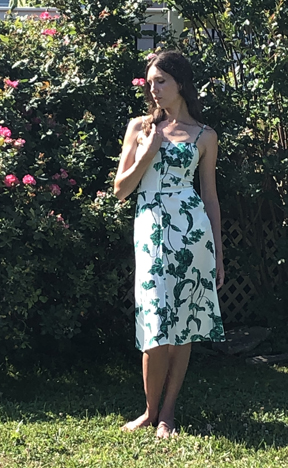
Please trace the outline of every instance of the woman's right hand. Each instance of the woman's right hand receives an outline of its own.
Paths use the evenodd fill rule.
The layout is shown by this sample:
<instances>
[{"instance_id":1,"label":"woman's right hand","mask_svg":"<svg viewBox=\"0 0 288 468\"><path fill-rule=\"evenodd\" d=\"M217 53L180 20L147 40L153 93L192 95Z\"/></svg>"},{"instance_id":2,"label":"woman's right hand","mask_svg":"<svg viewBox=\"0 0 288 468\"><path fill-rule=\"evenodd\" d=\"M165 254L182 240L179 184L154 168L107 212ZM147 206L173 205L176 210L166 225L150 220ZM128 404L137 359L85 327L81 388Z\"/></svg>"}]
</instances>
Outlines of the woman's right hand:
<instances>
[{"instance_id":1,"label":"woman's right hand","mask_svg":"<svg viewBox=\"0 0 288 468\"><path fill-rule=\"evenodd\" d=\"M144 174L160 147L163 140L163 132L158 130L155 124L152 124L150 133L147 137L142 130L143 117L138 117L130 122L127 129L124 140L121 157L118 168L114 184L114 194L121 200L127 197L136 188ZM141 145L140 142L140 135L141 137Z\"/></svg>"},{"instance_id":2,"label":"woman's right hand","mask_svg":"<svg viewBox=\"0 0 288 468\"><path fill-rule=\"evenodd\" d=\"M151 159L151 161L159 150L163 140L163 135L162 130L158 130L155 124L153 123L151 127L150 135L146 136L143 132L143 134L141 138L141 142L142 152L140 149L139 154L139 160L142 159Z\"/></svg>"}]
</instances>

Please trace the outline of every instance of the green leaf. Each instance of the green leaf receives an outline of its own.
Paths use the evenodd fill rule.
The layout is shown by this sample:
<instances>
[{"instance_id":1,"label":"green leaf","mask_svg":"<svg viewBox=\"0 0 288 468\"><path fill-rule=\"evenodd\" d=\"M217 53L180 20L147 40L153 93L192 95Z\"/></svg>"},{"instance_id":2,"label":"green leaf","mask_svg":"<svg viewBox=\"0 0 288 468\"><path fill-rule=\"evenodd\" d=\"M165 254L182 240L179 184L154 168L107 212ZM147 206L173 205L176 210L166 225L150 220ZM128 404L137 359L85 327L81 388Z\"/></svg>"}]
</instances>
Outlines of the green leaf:
<instances>
[{"instance_id":1,"label":"green leaf","mask_svg":"<svg viewBox=\"0 0 288 468\"><path fill-rule=\"evenodd\" d=\"M153 289L151 288L156 288L156 284L154 280L150 280L149 282L143 282L142 285L143 289L148 290Z\"/></svg>"},{"instance_id":2,"label":"green leaf","mask_svg":"<svg viewBox=\"0 0 288 468\"><path fill-rule=\"evenodd\" d=\"M156 258L154 264L150 270L148 271L153 275L158 274L159 276L163 276L163 264L161 259L160 258Z\"/></svg>"},{"instance_id":3,"label":"green leaf","mask_svg":"<svg viewBox=\"0 0 288 468\"><path fill-rule=\"evenodd\" d=\"M204 278L201 278L201 283L205 289L211 290L212 292L213 288L213 283L210 281Z\"/></svg>"},{"instance_id":4,"label":"green leaf","mask_svg":"<svg viewBox=\"0 0 288 468\"><path fill-rule=\"evenodd\" d=\"M192 280L188 279L186 279L180 282L175 286L173 290L174 294L174 297L177 299L179 299L183 289L187 284L192 284Z\"/></svg>"},{"instance_id":5,"label":"green leaf","mask_svg":"<svg viewBox=\"0 0 288 468\"><path fill-rule=\"evenodd\" d=\"M214 256L214 252L213 245L211 241L207 241L205 246Z\"/></svg>"},{"instance_id":6,"label":"green leaf","mask_svg":"<svg viewBox=\"0 0 288 468\"><path fill-rule=\"evenodd\" d=\"M9 41L9 36L7 36L0 34L0 39L3 43L7 44Z\"/></svg>"},{"instance_id":7,"label":"green leaf","mask_svg":"<svg viewBox=\"0 0 288 468\"><path fill-rule=\"evenodd\" d=\"M202 341L200 342L206 341L204 336L197 334L195 334L191 336L190 341L193 342Z\"/></svg>"}]
</instances>

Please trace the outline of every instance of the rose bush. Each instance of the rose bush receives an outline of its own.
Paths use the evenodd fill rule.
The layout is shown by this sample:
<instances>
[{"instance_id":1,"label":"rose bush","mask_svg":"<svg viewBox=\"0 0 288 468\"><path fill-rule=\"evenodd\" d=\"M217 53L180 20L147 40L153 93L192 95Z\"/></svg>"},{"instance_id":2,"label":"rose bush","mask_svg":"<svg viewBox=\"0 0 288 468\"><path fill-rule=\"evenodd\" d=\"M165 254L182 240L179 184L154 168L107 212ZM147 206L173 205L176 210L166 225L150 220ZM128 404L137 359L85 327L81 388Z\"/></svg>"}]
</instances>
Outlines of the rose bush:
<instances>
[{"instance_id":1,"label":"rose bush","mask_svg":"<svg viewBox=\"0 0 288 468\"><path fill-rule=\"evenodd\" d=\"M137 98L131 84L132 78L143 73L143 64L135 47L135 37L139 35L144 9L142 2L123 2L116 0L105 2L105 7L99 2L92 2L81 8L79 1L70 1L57 4L61 16L55 19L46 14L38 18L20 18L12 14L0 23L0 200L0 244L2 249L0 275L1 300L0 311L0 355L12 354L27 347L40 348L44 335L59 339L72 338L85 326L103 339L114 332L127 274L126 269L133 261L131 242L131 202L118 202L112 194L113 173L128 119L141 112L142 100Z\"/></svg>"}]
</instances>

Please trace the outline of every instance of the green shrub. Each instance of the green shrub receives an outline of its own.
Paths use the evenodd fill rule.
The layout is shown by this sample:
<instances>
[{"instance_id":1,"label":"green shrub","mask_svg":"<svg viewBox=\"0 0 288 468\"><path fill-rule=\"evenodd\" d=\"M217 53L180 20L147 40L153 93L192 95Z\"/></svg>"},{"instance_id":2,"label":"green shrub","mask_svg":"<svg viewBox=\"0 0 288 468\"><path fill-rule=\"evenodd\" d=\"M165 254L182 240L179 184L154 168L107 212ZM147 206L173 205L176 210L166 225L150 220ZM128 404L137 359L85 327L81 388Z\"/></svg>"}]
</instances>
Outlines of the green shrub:
<instances>
[{"instance_id":1,"label":"green shrub","mask_svg":"<svg viewBox=\"0 0 288 468\"><path fill-rule=\"evenodd\" d=\"M90 2L83 9L78 1L61 2L59 18L22 18L12 15L0 22L0 109L1 113L0 128L0 234L1 258L0 355L31 346L41 346L41 336L45 334L58 339L71 338L80 332L82 324L100 332L102 337L115 332L114 319L123 295L123 287L127 274L125 269L133 263L131 202L118 202L112 194L113 173L128 119L141 112L142 100L137 97L130 81L141 72L144 63L135 48L135 38L139 33L143 15L143 3L117 1L105 2L105 8L98 2Z\"/></svg>"}]
</instances>

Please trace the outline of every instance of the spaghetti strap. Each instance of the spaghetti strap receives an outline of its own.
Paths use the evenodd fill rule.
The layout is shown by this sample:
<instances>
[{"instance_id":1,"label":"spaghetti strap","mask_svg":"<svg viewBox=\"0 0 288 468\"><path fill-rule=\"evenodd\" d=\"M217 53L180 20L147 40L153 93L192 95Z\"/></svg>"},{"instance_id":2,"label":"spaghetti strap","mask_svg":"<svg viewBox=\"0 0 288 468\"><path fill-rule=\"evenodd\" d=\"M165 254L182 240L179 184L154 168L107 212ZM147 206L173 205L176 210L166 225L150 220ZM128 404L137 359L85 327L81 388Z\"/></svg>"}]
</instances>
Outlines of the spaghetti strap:
<instances>
[{"instance_id":1,"label":"spaghetti strap","mask_svg":"<svg viewBox=\"0 0 288 468\"><path fill-rule=\"evenodd\" d=\"M202 128L198 134L194 142L194 144L195 146L197 142L203 132L206 127L205 123Z\"/></svg>"}]
</instances>

